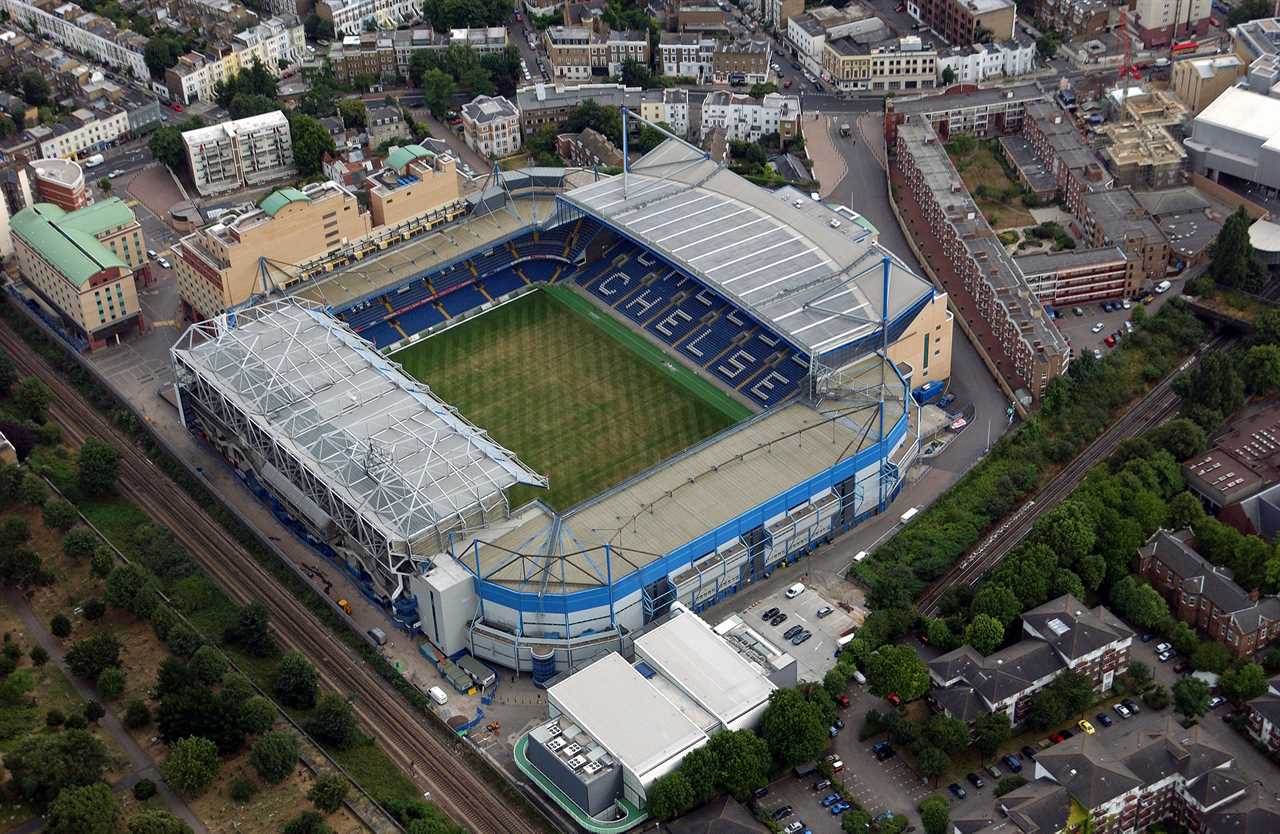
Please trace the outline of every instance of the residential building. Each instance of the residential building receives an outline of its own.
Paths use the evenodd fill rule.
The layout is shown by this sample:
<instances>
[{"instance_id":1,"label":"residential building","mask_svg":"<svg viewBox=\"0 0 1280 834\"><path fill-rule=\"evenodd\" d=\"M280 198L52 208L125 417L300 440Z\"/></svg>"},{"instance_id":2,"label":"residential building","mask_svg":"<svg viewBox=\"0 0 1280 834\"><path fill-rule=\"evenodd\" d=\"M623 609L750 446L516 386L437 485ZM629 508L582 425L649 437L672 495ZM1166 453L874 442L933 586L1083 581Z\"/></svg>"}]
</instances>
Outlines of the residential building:
<instances>
[{"instance_id":1,"label":"residential building","mask_svg":"<svg viewBox=\"0 0 1280 834\"><path fill-rule=\"evenodd\" d=\"M1280 434L1280 406L1270 403L1233 421L1208 451L1183 464L1183 472L1189 490L1199 497L1211 511L1216 513L1228 506L1251 497L1280 482L1280 447L1275 443Z\"/></svg>"},{"instance_id":2,"label":"residential building","mask_svg":"<svg viewBox=\"0 0 1280 834\"><path fill-rule=\"evenodd\" d=\"M880 19L874 15L873 11L860 3L851 3L843 9L838 10L831 6L822 6L791 17L787 23L787 44L806 71L816 76L821 74L826 43L848 37L882 40L888 33Z\"/></svg>"},{"instance_id":3,"label":"residential building","mask_svg":"<svg viewBox=\"0 0 1280 834\"><path fill-rule=\"evenodd\" d=\"M1169 244L1159 226L1137 199L1130 188L1088 192L1081 200L1082 210L1077 216L1081 226L1081 235L1090 247L1118 246L1135 261L1135 280L1140 287L1147 288L1164 279L1169 263Z\"/></svg>"},{"instance_id":4,"label":"residential building","mask_svg":"<svg viewBox=\"0 0 1280 834\"><path fill-rule=\"evenodd\" d=\"M666 89L645 91L642 98L639 111L642 118L655 123L663 122L670 127L672 133L682 137L687 137L690 125L689 116L689 96L687 88L667 88Z\"/></svg>"},{"instance_id":5,"label":"residential building","mask_svg":"<svg viewBox=\"0 0 1280 834\"><path fill-rule=\"evenodd\" d=\"M492 54L504 51L508 43L508 37L506 28L502 26L466 28L451 29L449 37L449 46L467 46L481 54Z\"/></svg>"},{"instance_id":6,"label":"residential building","mask_svg":"<svg viewBox=\"0 0 1280 834\"><path fill-rule=\"evenodd\" d=\"M897 39L889 39L876 44L863 44L848 36L825 44L822 65L824 78L829 78L832 85L842 92L932 89L936 85L938 74L938 57L936 51L924 48L919 36Z\"/></svg>"},{"instance_id":7,"label":"residential building","mask_svg":"<svg viewBox=\"0 0 1280 834\"><path fill-rule=\"evenodd\" d=\"M54 0L0 0L0 11L6 12L9 20L42 38L47 38L78 54L131 75L140 82L150 77L143 53L148 39L130 30L119 30L109 19L85 10L73 3Z\"/></svg>"},{"instance_id":8,"label":"residential building","mask_svg":"<svg viewBox=\"0 0 1280 834\"><path fill-rule=\"evenodd\" d=\"M1014 36L1016 16L1013 0L907 0L907 13L936 31L951 44L963 46L978 42L1001 42L1011 40Z\"/></svg>"},{"instance_id":9,"label":"residential building","mask_svg":"<svg viewBox=\"0 0 1280 834\"><path fill-rule=\"evenodd\" d=\"M757 142L764 136L777 133L784 142L799 134L801 110L799 97L777 93L771 93L759 99L724 91L717 91L705 95L702 108L701 136L705 137L714 129L723 127L729 140Z\"/></svg>"},{"instance_id":10,"label":"residential building","mask_svg":"<svg viewBox=\"0 0 1280 834\"><path fill-rule=\"evenodd\" d=\"M261 184L294 174L293 156L289 123L280 110L184 132L182 135L189 165L197 191L204 196Z\"/></svg>"},{"instance_id":11,"label":"residential building","mask_svg":"<svg viewBox=\"0 0 1280 834\"><path fill-rule=\"evenodd\" d=\"M1097 156L1089 146L1072 118L1055 102L1043 100L1027 103L1022 134L1035 154L1055 179L1058 195L1068 211L1077 216L1082 213L1082 200L1086 194L1111 188L1111 179Z\"/></svg>"},{"instance_id":12,"label":"residential building","mask_svg":"<svg viewBox=\"0 0 1280 834\"><path fill-rule=\"evenodd\" d=\"M361 211L355 195L341 185L329 181L308 185L304 189L286 188L271 192L257 207L241 214L221 216L216 222L182 238L174 247L174 267L185 319L202 321L246 301L254 295L277 289L272 277L277 273L263 264L264 260L298 266L350 241L367 236L371 230L370 215Z\"/></svg>"},{"instance_id":13,"label":"residential building","mask_svg":"<svg viewBox=\"0 0 1280 834\"><path fill-rule=\"evenodd\" d=\"M170 16L195 32L200 32L209 41L225 41L242 31L258 24L258 15L243 5L233 0L167 0L167 11Z\"/></svg>"},{"instance_id":14,"label":"residential building","mask_svg":"<svg viewBox=\"0 0 1280 834\"><path fill-rule=\"evenodd\" d=\"M1248 702L1248 731L1257 743L1265 748L1268 753L1274 754L1280 750L1280 677L1270 679L1267 693Z\"/></svg>"},{"instance_id":15,"label":"residential building","mask_svg":"<svg viewBox=\"0 0 1280 834\"><path fill-rule=\"evenodd\" d=\"M677 32L696 32L723 35L729 33L729 13L715 2L700 2L700 0L676 0L674 17Z\"/></svg>"},{"instance_id":16,"label":"residential building","mask_svg":"<svg viewBox=\"0 0 1280 834\"><path fill-rule=\"evenodd\" d=\"M715 38L695 33L681 33L663 32L660 34L658 63L661 74L668 76L693 78L699 84L707 83L712 75L712 56L716 46Z\"/></svg>"},{"instance_id":17,"label":"residential building","mask_svg":"<svg viewBox=\"0 0 1280 834\"><path fill-rule=\"evenodd\" d=\"M1225 90L1234 84L1246 71L1246 65L1237 55L1229 54L1174 62L1171 81L1173 91L1189 109L1193 116L1201 112Z\"/></svg>"},{"instance_id":18,"label":"residential building","mask_svg":"<svg viewBox=\"0 0 1280 834\"><path fill-rule=\"evenodd\" d=\"M1138 552L1138 570L1166 599L1174 616L1199 630L1240 657L1248 657L1263 649L1280 635L1280 596L1259 597L1255 589L1246 590L1237 584L1230 569L1212 564L1194 549L1194 533L1188 528L1175 532L1158 530Z\"/></svg>"},{"instance_id":19,"label":"residential building","mask_svg":"<svg viewBox=\"0 0 1280 834\"><path fill-rule=\"evenodd\" d=\"M386 159L382 170L368 180L369 205L374 228L404 235L413 234L459 216L465 207L460 197L456 160L432 140L427 140L436 150L417 144L393 148Z\"/></svg>"},{"instance_id":20,"label":"residential building","mask_svg":"<svg viewBox=\"0 0 1280 834\"><path fill-rule=\"evenodd\" d=\"M135 283L135 273L143 269L147 259L143 233L131 210L118 198L112 198L68 213L55 204L37 203L13 215L11 228L19 272L26 284L57 313L67 329L93 348L105 345L108 339L142 327L142 316Z\"/></svg>"},{"instance_id":21,"label":"residential building","mask_svg":"<svg viewBox=\"0 0 1280 834\"><path fill-rule=\"evenodd\" d=\"M992 713L1005 713L1015 726L1023 721L1031 706L1033 696L1066 670L1089 677L1099 693L1110 689L1116 676L1126 672L1133 632L1103 606L1090 609L1069 593L1023 614L1021 640L986 657L967 645L940 656L928 663L932 685L928 699L944 713L967 722Z\"/></svg>"},{"instance_id":22,"label":"residential building","mask_svg":"<svg viewBox=\"0 0 1280 834\"><path fill-rule=\"evenodd\" d=\"M625 31L615 30L608 33L605 43L606 58L605 63L605 74L616 77L621 75L624 65L628 62L635 62L645 67L649 67L651 58L648 31ZM593 50L593 72L597 73L594 55Z\"/></svg>"},{"instance_id":23,"label":"residential building","mask_svg":"<svg viewBox=\"0 0 1280 834\"><path fill-rule=\"evenodd\" d=\"M185 105L197 100L212 101L216 84L228 80L257 62L276 76L303 58L306 47L304 28L296 16L271 18L239 33L224 46L203 53L191 52L180 57L176 65L165 70L165 85L171 97Z\"/></svg>"},{"instance_id":24,"label":"residential building","mask_svg":"<svg viewBox=\"0 0 1280 834\"><path fill-rule=\"evenodd\" d=\"M361 33L369 24L382 29L393 30L418 18L421 12L421 4L413 0L317 0L315 10L319 17L330 22L336 34L347 35Z\"/></svg>"},{"instance_id":25,"label":"residential building","mask_svg":"<svg viewBox=\"0 0 1280 834\"><path fill-rule=\"evenodd\" d=\"M770 42L766 40L745 40L733 41L725 40L717 43L712 54L712 80L717 84L751 85L769 81L771 51Z\"/></svg>"},{"instance_id":26,"label":"residential building","mask_svg":"<svg viewBox=\"0 0 1280 834\"><path fill-rule=\"evenodd\" d=\"M1035 18L1043 22L1048 26L1064 34L1068 40L1073 40L1093 37L1107 30L1111 22L1112 6L1104 0L1038 0L1035 4Z\"/></svg>"},{"instance_id":27,"label":"residential building","mask_svg":"<svg viewBox=\"0 0 1280 834\"><path fill-rule=\"evenodd\" d=\"M39 126L28 131L37 141L41 158L71 158L95 153L130 135L128 115L125 109L108 103L94 108L78 107L62 120L52 126Z\"/></svg>"},{"instance_id":28,"label":"residential building","mask_svg":"<svg viewBox=\"0 0 1280 834\"><path fill-rule=\"evenodd\" d=\"M508 156L519 150L522 144L522 136L520 128L520 112L504 97L479 96L462 107L461 113L465 139L469 147L484 156L494 158Z\"/></svg>"},{"instance_id":29,"label":"residential building","mask_svg":"<svg viewBox=\"0 0 1280 834\"><path fill-rule=\"evenodd\" d=\"M599 32L587 26L569 26L557 25L548 28L543 36L552 76L556 79L583 80L596 76L619 76L625 62L634 61L648 66L650 58L648 36L646 32L609 31Z\"/></svg>"},{"instance_id":30,"label":"residential building","mask_svg":"<svg viewBox=\"0 0 1280 834\"><path fill-rule=\"evenodd\" d=\"M934 266L939 280L958 307L970 306L996 343L987 349L1005 360L1003 374L1010 388L1023 389L1026 403L1039 400L1050 381L1065 372L1070 359L1070 347L1045 310L1015 262L1010 258L960 178L929 121L921 115L903 116L906 121L890 120L898 168L907 186L896 199L913 201L948 261Z\"/></svg>"},{"instance_id":31,"label":"residential building","mask_svg":"<svg viewBox=\"0 0 1280 834\"><path fill-rule=\"evenodd\" d=\"M580 132L560 134L557 138L556 149L559 156L571 165L587 168L606 167L622 167L624 159L622 153L606 136L591 128L586 128Z\"/></svg>"},{"instance_id":32,"label":"residential building","mask_svg":"<svg viewBox=\"0 0 1280 834\"><path fill-rule=\"evenodd\" d=\"M564 0L521 0L524 10L531 18L538 19L544 19L558 14L564 4Z\"/></svg>"},{"instance_id":33,"label":"residential building","mask_svg":"<svg viewBox=\"0 0 1280 834\"><path fill-rule=\"evenodd\" d=\"M896 128L905 120L918 118L927 121L938 137L945 141L953 134L969 133L981 139L1021 132L1026 105L1030 102L1046 99L1046 95L1036 84L1023 84L1009 88L987 88L959 94L940 96L924 96L910 99L894 98L885 100L886 117L885 121L887 146L892 148L896 142Z\"/></svg>"},{"instance_id":34,"label":"residential building","mask_svg":"<svg viewBox=\"0 0 1280 834\"><path fill-rule=\"evenodd\" d=\"M331 45L327 56L336 78L346 84L355 84L358 77L368 77L382 82L408 78L413 54L419 50L448 48L448 40L442 36L437 36L430 28L399 29L393 32L371 32L345 36Z\"/></svg>"},{"instance_id":35,"label":"residential building","mask_svg":"<svg viewBox=\"0 0 1280 834\"><path fill-rule=\"evenodd\" d=\"M405 121L398 107L386 105L375 105L366 108L366 130L368 137L368 145L372 148L378 148L384 143L393 139L401 138L406 139L410 136L409 128Z\"/></svg>"},{"instance_id":36,"label":"residential building","mask_svg":"<svg viewBox=\"0 0 1280 834\"><path fill-rule=\"evenodd\" d=\"M1169 3L1164 0L1136 0L1129 15L1132 27L1144 46L1149 48L1187 39L1193 39L1207 34L1210 28L1210 18L1213 12L1211 0L1187 0L1177 3Z\"/></svg>"},{"instance_id":37,"label":"residential building","mask_svg":"<svg viewBox=\"0 0 1280 834\"><path fill-rule=\"evenodd\" d=\"M1038 299L1059 307L1134 296L1141 287L1135 260L1117 246L1091 249L1078 248L1056 252L1017 256L1013 260Z\"/></svg>"},{"instance_id":38,"label":"residential building","mask_svg":"<svg viewBox=\"0 0 1280 834\"><path fill-rule=\"evenodd\" d=\"M1280 189L1280 99L1239 87L1231 87L1225 90L1191 121L1190 135L1183 141L1193 170L1216 182L1260 185L1269 189Z\"/></svg>"},{"instance_id":39,"label":"residential building","mask_svg":"<svg viewBox=\"0 0 1280 834\"><path fill-rule=\"evenodd\" d=\"M640 87L627 87L621 84L552 85L539 83L517 89L516 101L525 135L529 135L548 125L559 127L567 120L571 112L584 101L591 100L606 108L615 109L624 106L638 113L641 107L643 92ZM685 101L687 119L687 95Z\"/></svg>"},{"instance_id":40,"label":"residential building","mask_svg":"<svg viewBox=\"0 0 1280 834\"><path fill-rule=\"evenodd\" d=\"M777 33L784 34L788 31L790 19L804 12L804 0L763 0L764 22L773 28Z\"/></svg>"},{"instance_id":41,"label":"residential building","mask_svg":"<svg viewBox=\"0 0 1280 834\"><path fill-rule=\"evenodd\" d=\"M30 163L30 181L34 188L34 202L54 204L66 212L73 212L92 204L93 198L92 190L87 186L81 166L72 160L52 158L40 159Z\"/></svg>"},{"instance_id":42,"label":"residential building","mask_svg":"<svg viewBox=\"0 0 1280 834\"><path fill-rule=\"evenodd\" d=\"M324 154L322 166L325 177L340 185L349 189L355 189L363 185L369 177L381 168L381 160L366 155L364 149L356 147Z\"/></svg>"},{"instance_id":43,"label":"residential building","mask_svg":"<svg viewBox=\"0 0 1280 834\"><path fill-rule=\"evenodd\" d=\"M977 43L965 46L950 47L937 55L938 71L940 78L948 68L955 75L952 83L969 84L979 84L999 78L1014 78L1034 71L1037 52L1034 40L1024 38L995 43Z\"/></svg>"},{"instance_id":44,"label":"residential building","mask_svg":"<svg viewBox=\"0 0 1280 834\"><path fill-rule=\"evenodd\" d=\"M1211 249L1223 226L1224 215L1217 206L1208 200L1199 189L1189 186L1180 186L1175 188L1152 191L1135 192L1135 196L1161 230L1168 242L1170 265L1174 270L1208 262Z\"/></svg>"}]
</instances>

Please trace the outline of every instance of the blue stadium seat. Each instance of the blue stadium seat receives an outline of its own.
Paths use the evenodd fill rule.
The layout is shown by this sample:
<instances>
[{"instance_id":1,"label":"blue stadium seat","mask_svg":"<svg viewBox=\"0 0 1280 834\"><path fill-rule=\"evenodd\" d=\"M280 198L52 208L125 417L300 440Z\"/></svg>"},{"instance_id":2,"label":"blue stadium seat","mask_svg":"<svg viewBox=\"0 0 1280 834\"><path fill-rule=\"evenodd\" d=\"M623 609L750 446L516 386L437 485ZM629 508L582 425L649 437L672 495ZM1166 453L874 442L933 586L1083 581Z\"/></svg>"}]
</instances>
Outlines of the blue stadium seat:
<instances>
[{"instance_id":1,"label":"blue stadium seat","mask_svg":"<svg viewBox=\"0 0 1280 834\"><path fill-rule=\"evenodd\" d=\"M477 256L471 259L479 276L485 276L509 265L512 259L511 253L505 245L495 247L491 254Z\"/></svg>"},{"instance_id":2,"label":"blue stadium seat","mask_svg":"<svg viewBox=\"0 0 1280 834\"><path fill-rule=\"evenodd\" d=\"M408 335L414 335L444 321L444 317L433 304L424 304L413 309L398 314L397 319L403 331Z\"/></svg>"},{"instance_id":3,"label":"blue stadium seat","mask_svg":"<svg viewBox=\"0 0 1280 834\"><path fill-rule=\"evenodd\" d=\"M456 290L440 299L441 303L450 316L455 316L486 303L484 296L475 287L467 286Z\"/></svg>"},{"instance_id":4,"label":"blue stadium seat","mask_svg":"<svg viewBox=\"0 0 1280 834\"><path fill-rule=\"evenodd\" d=\"M524 281L517 275L513 269L508 269L486 277L482 281L485 290L495 299L526 285Z\"/></svg>"},{"instance_id":5,"label":"blue stadium seat","mask_svg":"<svg viewBox=\"0 0 1280 834\"><path fill-rule=\"evenodd\" d=\"M455 269L443 274L431 277L431 283L438 294L443 295L456 287L464 285L474 280L473 276L465 266L460 265Z\"/></svg>"},{"instance_id":6,"label":"blue stadium seat","mask_svg":"<svg viewBox=\"0 0 1280 834\"><path fill-rule=\"evenodd\" d=\"M378 348L383 348L398 341L402 338L391 324L384 321L373 325L361 331L360 335L371 342Z\"/></svg>"},{"instance_id":7,"label":"blue stadium seat","mask_svg":"<svg viewBox=\"0 0 1280 834\"><path fill-rule=\"evenodd\" d=\"M627 270L610 267L606 270L600 280L590 285L590 292L611 306L621 301L637 289L640 285L640 278Z\"/></svg>"},{"instance_id":8,"label":"blue stadium seat","mask_svg":"<svg viewBox=\"0 0 1280 834\"><path fill-rule=\"evenodd\" d=\"M421 301L431 297L431 290L424 280L419 279L399 290L388 294L388 298L394 309L399 310L411 306Z\"/></svg>"},{"instance_id":9,"label":"blue stadium seat","mask_svg":"<svg viewBox=\"0 0 1280 834\"><path fill-rule=\"evenodd\" d=\"M669 272L661 278L633 293L624 300L614 306L629 319L639 324L645 324L668 306L684 279L674 272Z\"/></svg>"},{"instance_id":10,"label":"blue stadium seat","mask_svg":"<svg viewBox=\"0 0 1280 834\"><path fill-rule=\"evenodd\" d=\"M663 315L654 319L647 325L647 329L669 344L674 344L690 332L708 313L717 311L722 308L722 303L713 293L700 289L690 293L680 304L670 309Z\"/></svg>"},{"instance_id":11,"label":"blue stadium seat","mask_svg":"<svg viewBox=\"0 0 1280 834\"><path fill-rule=\"evenodd\" d=\"M388 313L381 296L368 302L366 306L354 311L346 311L342 316L353 329L358 331L383 320L387 317Z\"/></svg>"},{"instance_id":12,"label":"blue stadium seat","mask_svg":"<svg viewBox=\"0 0 1280 834\"><path fill-rule=\"evenodd\" d=\"M576 236L570 242L570 249L567 256L570 260L576 259L587 247L595 236L601 231L602 227L598 222L591 218L583 217Z\"/></svg>"},{"instance_id":13,"label":"blue stadium seat","mask_svg":"<svg viewBox=\"0 0 1280 834\"><path fill-rule=\"evenodd\" d=\"M519 270L533 283L550 281L552 277L563 264L551 261L527 261L519 264Z\"/></svg>"},{"instance_id":14,"label":"blue stadium seat","mask_svg":"<svg viewBox=\"0 0 1280 834\"><path fill-rule=\"evenodd\" d=\"M737 312L731 309L709 325L701 325L681 346L679 350L698 364L705 366L729 348L733 339L748 329L749 325ZM765 357L753 354L748 361L753 365Z\"/></svg>"}]
</instances>

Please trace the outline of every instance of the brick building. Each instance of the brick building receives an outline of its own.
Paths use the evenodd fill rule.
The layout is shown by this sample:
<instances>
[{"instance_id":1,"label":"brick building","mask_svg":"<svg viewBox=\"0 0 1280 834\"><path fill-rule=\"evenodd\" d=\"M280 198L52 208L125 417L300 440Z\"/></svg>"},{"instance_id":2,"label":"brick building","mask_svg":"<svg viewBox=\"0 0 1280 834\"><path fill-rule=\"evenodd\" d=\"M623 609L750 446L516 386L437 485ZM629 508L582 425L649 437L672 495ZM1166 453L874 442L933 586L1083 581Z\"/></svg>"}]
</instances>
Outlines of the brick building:
<instances>
[{"instance_id":1,"label":"brick building","mask_svg":"<svg viewBox=\"0 0 1280 834\"><path fill-rule=\"evenodd\" d=\"M1267 693L1250 701L1248 705L1248 732L1255 740L1273 754L1280 750L1280 676L1270 679Z\"/></svg>"},{"instance_id":2,"label":"brick building","mask_svg":"<svg viewBox=\"0 0 1280 834\"><path fill-rule=\"evenodd\" d=\"M1280 405L1270 403L1232 422L1226 432L1217 439L1210 450L1183 464L1183 473L1189 488L1214 512L1255 495L1280 481L1280 447L1275 440L1280 437Z\"/></svg>"},{"instance_id":3,"label":"brick building","mask_svg":"<svg viewBox=\"0 0 1280 834\"><path fill-rule=\"evenodd\" d=\"M1082 212L1076 215L1081 225L1081 235L1090 247L1118 246L1137 262L1137 274L1135 280L1139 286L1149 286L1164 279L1169 262L1169 244L1159 226L1134 195L1130 188L1085 193L1081 200Z\"/></svg>"},{"instance_id":4,"label":"brick building","mask_svg":"<svg viewBox=\"0 0 1280 834\"><path fill-rule=\"evenodd\" d=\"M1140 284L1137 278L1136 261L1116 246L1092 249L1076 249L1020 256L1013 259L1038 298L1059 307L1132 296Z\"/></svg>"},{"instance_id":5,"label":"brick building","mask_svg":"<svg viewBox=\"0 0 1280 834\"><path fill-rule=\"evenodd\" d=\"M1108 189L1111 184L1111 178L1076 126L1073 119L1058 104L1045 100L1028 103L1022 133L1033 151L1054 177L1058 194L1068 211L1077 216L1081 215L1082 203L1085 194Z\"/></svg>"},{"instance_id":6,"label":"brick building","mask_svg":"<svg viewBox=\"0 0 1280 834\"><path fill-rule=\"evenodd\" d=\"M1259 598L1257 592L1246 591L1235 582L1230 569L1212 564L1194 550L1192 531L1186 529L1175 533L1163 530L1157 531L1139 551L1138 570L1166 599L1174 616L1196 628L1242 657L1250 656L1280 636L1280 598L1273 596Z\"/></svg>"},{"instance_id":7,"label":"brick building","mask_svg":"<svg viewBox=\"0 0 1280 834\"><path fill-rule=\"evenodd\" d=\"M940 33L951 45L966 45L978 42L998 42L1010 40L1014 37L1016 15L1013 0L907 0L907 12Z\"/></svg>"}]
</instances>

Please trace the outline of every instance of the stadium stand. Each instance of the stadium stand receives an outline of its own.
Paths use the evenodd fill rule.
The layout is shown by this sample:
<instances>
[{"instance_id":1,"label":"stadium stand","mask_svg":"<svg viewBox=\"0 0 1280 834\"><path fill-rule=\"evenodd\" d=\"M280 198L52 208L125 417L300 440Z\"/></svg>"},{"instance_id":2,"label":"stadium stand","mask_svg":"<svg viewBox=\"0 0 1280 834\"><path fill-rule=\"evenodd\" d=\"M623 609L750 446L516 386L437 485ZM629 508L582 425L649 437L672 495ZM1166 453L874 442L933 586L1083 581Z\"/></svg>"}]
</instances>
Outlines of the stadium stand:
<instances>
[{"instance_id":1,"label":"stadium stand","mask_svg":"<svg viewBox=\"0 0 1280 834\"><path fill-rule=\"evenodd\" d=\"M399 341L402 337L389 322L382 321L361 331L360 335L372 342L376 347L381 348Z\"/></svg>"},{"instance_id":2,"label":"stadium stand","mask_svg":"<svg viewBox=\"0 0 1280 834\"><path fill-rule=\"evenodd\" d=\"M445 310L451 317L455 317L485 303L486 299L474 286L464 286L442 297L440 301Z\"/></svg>"},{"instance_id":3,"label":"stadium stand","mask_svg":"<svg viewBox=\"0 0 1280 834\"><path fill-rule=\"evenodd\" d=\"M440 313L432 304L423 304L412 309L399 313L397 317L399 324L406 334L413 334L421 332L444 321L444 317Z\"/></svg>"},{"instance_id":4,"label":"stadium stand","mask_svg":"<svg viewBox=\"0 0 1280 834\"><path fill-rule=\"evenodd\" d=\"M482 284L491 297L497 298L526 285L524 281L516 273L512 267L487 276L482 280Z\"/></svg>"}]
</instances>

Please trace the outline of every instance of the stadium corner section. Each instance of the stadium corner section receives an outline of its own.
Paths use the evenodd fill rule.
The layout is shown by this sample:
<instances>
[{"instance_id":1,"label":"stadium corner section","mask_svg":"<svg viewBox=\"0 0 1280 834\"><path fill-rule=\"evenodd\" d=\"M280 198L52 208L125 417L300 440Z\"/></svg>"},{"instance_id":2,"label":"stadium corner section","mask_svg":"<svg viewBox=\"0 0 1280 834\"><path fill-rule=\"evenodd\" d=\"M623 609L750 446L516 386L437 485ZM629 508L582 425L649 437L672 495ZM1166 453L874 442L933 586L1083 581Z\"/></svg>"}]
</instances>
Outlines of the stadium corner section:
<instances>
[{"instance_id":1,"label":"stadium corner section","mask_svg":"<svg viewBox=\"0 0 1280 834\"><path fill-rule=\"evenodd\" d=\"M681 363L674 362L661 350L641 336L622 324L591 301L566 287L549 284L541 288L545 293L597 327L638 356L658 368L672 380L715 408L734 424L754 414L749 407L728 395L720 388L695 374Z\"/></svg>"}]
</instances>

